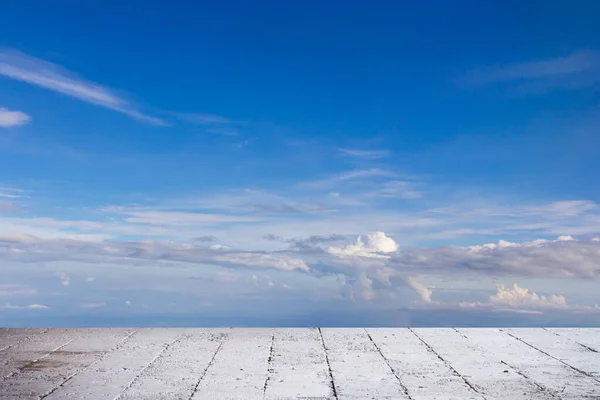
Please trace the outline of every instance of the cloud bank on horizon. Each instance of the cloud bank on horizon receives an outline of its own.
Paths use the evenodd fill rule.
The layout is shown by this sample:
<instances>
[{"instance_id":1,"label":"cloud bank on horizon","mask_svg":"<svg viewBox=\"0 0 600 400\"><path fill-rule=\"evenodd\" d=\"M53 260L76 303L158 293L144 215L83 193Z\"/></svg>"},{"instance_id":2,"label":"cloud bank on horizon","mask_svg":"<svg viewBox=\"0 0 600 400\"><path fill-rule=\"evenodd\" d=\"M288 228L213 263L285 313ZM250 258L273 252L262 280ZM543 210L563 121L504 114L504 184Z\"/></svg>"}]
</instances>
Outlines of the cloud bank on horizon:
<instances>
[{"instance_id":1,"label":"cloud bank on horizon","mask_svg":"<svg viewBox=\"0 0 600 400\"><path fill-rule=\"evenodd\" d=\"M172 315L209 315L229 322L248 314L275 321L325 310L334 314L366 312L380 315L402 309L426 316L440 311L465 315L554 316L568 324L568 315L583 315L600 322L598 293L600 274L600 152L598 99L594 92L600 80L600 42L587 40L596 23L580 15L570 44L514 42L499 26L480 21L514 18L510 7L491 10L488 5L472 4L473 16L461 16L461 26L474 26L479 38L502 37L503 43L491 52L487 42L449 28L454 56L447 55L449 46L435 29L416 35L411 24L399 24L394 18L413 13L411 18L428 23L423 9L406 10L400 3L377 15L366 15L350 6L334 26L288 21L284 27L276 16L305 12L290 4L249 12L257 25L238 20L234 25L220 5L188 5L175 8L153 4L126 25L111 4L95 13L114 22L114 31L99 39L93 26L75 23L81 4L61 16L54 11L33 25L31 34L21 35L27 7L12 5L0 18L0 35L6 38L0 52L0 281L0 315L27 322L45 315L60 318ZM154 14L177 27L162 40L147 28ZM336 10L326 5L306 18L337 16ZM360 41L353 35L358 19L370 27ZM551 35L557 23L541 19L539 29ZM268 26L281 34L265 37L256 26ZM573 17L556 5L551 5L562 19ZM431 47L435 58L417 49ZM76 37L88 37L84 49ZM185 15L198 15L192 24ZM460 323L476 323L473 316ZM225 36L219 27L231 27Z\"/></svg>"}]
</instances>

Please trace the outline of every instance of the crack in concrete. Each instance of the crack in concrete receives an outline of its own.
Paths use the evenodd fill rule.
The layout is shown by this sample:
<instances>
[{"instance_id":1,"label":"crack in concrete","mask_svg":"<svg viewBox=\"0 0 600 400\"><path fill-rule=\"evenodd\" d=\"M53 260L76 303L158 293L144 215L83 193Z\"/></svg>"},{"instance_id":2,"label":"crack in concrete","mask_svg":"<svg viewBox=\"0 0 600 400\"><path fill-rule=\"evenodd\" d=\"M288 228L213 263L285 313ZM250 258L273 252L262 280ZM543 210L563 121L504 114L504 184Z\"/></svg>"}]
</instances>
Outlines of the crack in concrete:
<instances>
[{"instance_id":1,"label":"crack in concrete","mask_svg":"<svg viewBox=\"0 0 600 400\"><path fill-rule=\"evenodd\" d=\"M94 360L89 363L70 375L66 378L57 386L53 388L47 392L39 396L39 400L42 400L54 393L57 390L61 388L77 375L85 370L94 364L101 361L106 355L114 351L116 351L132 336L140 329L134 329L131 333L127 334L115 347L101 354L101 356Z\"/></svg>"},{"instance_id":2,"label":"crack in concrete","mask_svg":"<svg viewBox=\"0 0 600 400\"><path fill-rule=\"evenodd\" d=\"M410 395L407 387L405 386L400 377L396 372L391 365L389 361L384 355L380 348L379 347L375 342L366 328L364 330L367 335L369 339L375 347L378 352L381 356L393 374L396 378L402 389L408 398L410 400L414 400L411 395Z\"/></svg>"},{"instance_id":3,"label":"crack in concrete","mask_svg":"<svg viewBox=\"0 0 600 400\"><path fill-rule=\"evenodd\" d=\"M593 348L578 342L576 342L576 343L584 348L589 351L596 353L600 352L599 351Z\"/></svg>"},{"instance_id":4,"label":"crack in concrete","mask_svg":"<svg viewBox=\"0 0 600 400\"><path fill-rule=\"evenodd\" d=\"M452 328L454 331L464 338L468 340L470 339L465 335L465 334L461 332L456 328Z\"/></svg>"},{"instance_id":5,"label":"crack in concrete","mask_svg":"<svg viewBox=\"0 0 600 400\"><path fill-rule=\"evenodd\" d=\"M521 342L536 350L545 355L555 360L556 360L572 369L577 372L585 376L590 378L599 383L600 383L600 379L596 378L591 374L585 371L579 369L550 354L539 348L514 335L509 332L500 329L500 331Z\"/></svg>"},{"instance_id":6,"label":"crack in concrete","mask_svg":"<svg viewBox=\"0 0 600 400\"><path fill-rule=\"evenodd\" d=\"M462 379L468 387L476 393L482 396L483 399L485 400L485 396L477 390L475 386L471 383L462 375L446 360L438 353L426 342L415 332L414 332L412 328L407 328L410 332L414 334L427 348L430 351L438 357L454 374Z\"/></svg>"},{"instance_id":7,"label":"crack in concrete","mask_svg":"<svg viewBox=\"0 0 600 400\"><path fill-rule=\"evenodd\" d=\"M197 392L200 385L207 373L209 368L212 366L217 355L221 349L227 338L221 342L211 358L211 359L203 371L200 377L194 387L188 399L188 400L192 400L192 399Z\"/></svg>"},{"instance_id":8,"label":"crack in concrete","mask_svg":"<svg viewBox=\"0 0 600 400\"><path fill-rule=\"evenodd\" d=\"M266 393L268 382L270 378L270 374L272 371L270 367L271 367L271 363L273 358L273 352L275 336L275 333L273 333L269 353L267 368L267 374L264 385L263 390L263 400L266 396Z\"/></svg>"},{"instance_id":9,"label":"crack in concrete","mask_svg":"<svg viewBox=\"0 0 600 400\"><path fill-rule=\"evenodd\" d=\"M562 337L567 338L565 339L571 340L575 343L589 351L596 353L599 353L600 351L596 350L596 349L581 343L575 340L568 337L565 337L553 331L551 331L546 328L542 328L542 329L555 335L555 336Z\"/></svg>"},{"instance_id":10,"label":"crack in concrete","mask_svg":"<svg viewBox=\"0 0 600 400\"><path fill-rule=\"evenodd\" d=\"M500 363L505 365L515 371L515 373L516 373L535 385L539 390L544 392L548 394L553 398L559 398L553 393L555 392L546 387L538 383L529 377L519 369L513 366L502 360L501 359Z\"/></svg>"},{"instance_id":11,"label":"crack in concrete","mask_svg":"<svg viewBox=\"0 0 600 400\"><path fill-rule=\"evenodd\" d=\"M125 392L131 388L138 378L142 376L145 371L157 360L160 358L163 353L167 350L174 344L181 340L183 335L178 335L174 340L164 346L154 358L142 368L142 369L129 383L123 390L120 394L116 396L113 400L117 400L121 398Z\"/></svg>"},{"instance_id":12,"label":"crack in concrete","mask_svg":"<svg viewBox=\"0 0 600 400\"><path fill-rule=\"evenodd\" d=\"M332 392L334 399L338 400L338 396L333 375L329 358L327 351L328 350L326 346L325 345L324 339L321 328L318 328L318 330L325 353L325 356L329 374L330 378L330 384L332 391Z\"/></svg>"}]
</instances>

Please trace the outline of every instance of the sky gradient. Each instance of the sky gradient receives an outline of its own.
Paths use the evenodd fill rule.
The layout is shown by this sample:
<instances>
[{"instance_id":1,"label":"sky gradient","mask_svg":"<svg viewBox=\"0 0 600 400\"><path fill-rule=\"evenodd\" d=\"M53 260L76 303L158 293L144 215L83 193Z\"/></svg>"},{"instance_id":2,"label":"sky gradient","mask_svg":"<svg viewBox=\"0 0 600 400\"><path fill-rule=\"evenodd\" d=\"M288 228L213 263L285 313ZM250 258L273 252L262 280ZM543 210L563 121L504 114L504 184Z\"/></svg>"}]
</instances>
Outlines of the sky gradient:
<instances>
[{"instance_id":1,"label":"sky gradient","mask_svg":"<svg viewBox=\"0 0 600 400\"><path fill-rule=\"evenodd\" d=\"M4 2L0 16L0 325L223 325L244 326L565 325L600 325L600 30L596 20L600 7L596 1L489 1L388 1L222 2L63 1L51 2L29 0Z\"/></svg>"}]
</instances>

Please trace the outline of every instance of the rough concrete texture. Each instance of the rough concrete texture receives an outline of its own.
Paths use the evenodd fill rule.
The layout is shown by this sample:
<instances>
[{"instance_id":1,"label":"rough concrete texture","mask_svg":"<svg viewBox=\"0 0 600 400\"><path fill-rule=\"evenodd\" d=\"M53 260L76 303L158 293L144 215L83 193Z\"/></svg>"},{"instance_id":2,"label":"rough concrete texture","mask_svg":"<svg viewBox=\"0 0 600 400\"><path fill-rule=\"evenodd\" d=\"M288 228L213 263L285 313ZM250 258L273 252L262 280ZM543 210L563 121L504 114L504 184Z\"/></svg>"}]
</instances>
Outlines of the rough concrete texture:
<instances>
[{"instance_id":1,"label":"rough concrete texture","mask_svg":"<svg viewBox=\"0 0 600 400\"><path fill-rule=\"evenodd\" d=\"M370 399L600 399L600 329L454 329L450 328L298 329L179 329L179 328L117 329L0 329L0 399L205 399L209 400Z\"/></svg>"}]
</instances>

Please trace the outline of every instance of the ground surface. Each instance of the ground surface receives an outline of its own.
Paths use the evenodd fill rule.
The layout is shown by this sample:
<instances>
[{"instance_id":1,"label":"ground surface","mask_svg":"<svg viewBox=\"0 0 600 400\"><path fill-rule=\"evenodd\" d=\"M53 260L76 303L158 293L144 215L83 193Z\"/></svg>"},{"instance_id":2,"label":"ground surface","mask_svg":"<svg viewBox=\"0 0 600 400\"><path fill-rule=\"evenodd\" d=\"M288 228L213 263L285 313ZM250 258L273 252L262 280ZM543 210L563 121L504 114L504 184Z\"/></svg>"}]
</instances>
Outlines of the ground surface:
<instances>
[{"instance_id":1,"label":"ground surface","mask_svg":"<svg viewBox=\"0 0 600 400\"><path fill-rule=\"evenodd\" d=\"M242 400L263 399L361 399L571 399L600 398L600 329L407 329L401 328L377 329L134 329L0 329L0 399L238 399Z\"/></svg>"}]
</instances>

